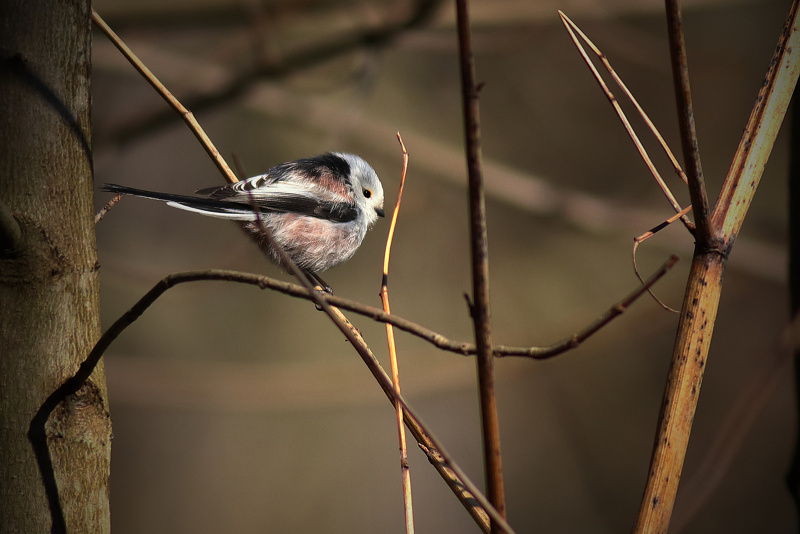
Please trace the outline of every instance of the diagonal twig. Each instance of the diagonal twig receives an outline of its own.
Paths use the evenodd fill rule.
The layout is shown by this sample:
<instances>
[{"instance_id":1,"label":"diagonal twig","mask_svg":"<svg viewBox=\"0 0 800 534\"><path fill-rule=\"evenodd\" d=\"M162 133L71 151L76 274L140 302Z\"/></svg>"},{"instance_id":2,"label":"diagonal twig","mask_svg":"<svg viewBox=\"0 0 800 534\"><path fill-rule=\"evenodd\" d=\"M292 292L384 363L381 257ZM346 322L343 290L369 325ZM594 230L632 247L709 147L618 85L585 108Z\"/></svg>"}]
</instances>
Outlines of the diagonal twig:
<instances>
[{"instance_id":1,"label":"diagonal twig","mask_svg":"<svg viewBox=\"0 0 800 534\"><path fill-rule=\"evenodd\" d=\"M195 118L193 114L180 103L172 94L139 59L121 39L105 22L96 11L92 9L92 20L111 41L136 69L185 121L224 177L230 183L235 183L239 181Z\"/></svg>"},{"instance_id":2,"label":"diagonal twig","mask_svg":"<svg viewBox=\"0 0 800 534\"><path fill-rule=\"evenodd\" d=\"M616 98L602 78L579 41L578 36L584 40L601 61L613 78L636 108L642 118L657 140L672 164L675 171L683 181L687 182L686 176L674 155L644 110L613 69L605 55L594 44L563 12L558 11L564 25L582 57L617 114L645 164L651 173L676 213L680 213L683 209L679 204L661 176L638 137ZM693 233L695 228L694 224L683 214L681 221L688 230Z\"/></svg>"},{"instance_id":3,"label":"diagonal twig","mask_svg":"<svg viewBox=\"0 0 800 534\"><path fill-rule=\"evenodd\" d=\"M98 224L104 217L111 208L122 198L122 194L117 194L108 202L101 208L95 216L95 224Z\"/></svg>"}]
</instances>

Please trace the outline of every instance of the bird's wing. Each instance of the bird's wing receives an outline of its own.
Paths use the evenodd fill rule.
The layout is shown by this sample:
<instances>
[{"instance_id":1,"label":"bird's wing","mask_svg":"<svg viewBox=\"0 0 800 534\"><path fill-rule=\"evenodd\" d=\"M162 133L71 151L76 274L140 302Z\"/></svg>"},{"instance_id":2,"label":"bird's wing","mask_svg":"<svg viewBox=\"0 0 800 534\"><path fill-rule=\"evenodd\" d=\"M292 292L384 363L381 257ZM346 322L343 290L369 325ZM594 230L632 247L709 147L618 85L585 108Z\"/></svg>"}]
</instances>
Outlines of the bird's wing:
<instances>
[{"instance_id":1,"label":"bird's wing","mask_svg":"<svg viewBox=\"0 0 800 534\"><path fill-rule=\"evenodd\" d=\"M250 206L256 205L260 211L292 213L326 219L336 222L349 222L357 217L357 210L347 198L333 192L322 189L314 182L273 181L268 175L262 175L245 181L216 188L204 189L196 192L211 199Z\"/></svg>"},{"instance_id":2,"label":"bird's wing","mask_svg":"<svg viewBox=\"0 0 800 534\"><path fill-rule=\"evenodd\" d=\"M245 221L254 221L257 217L254 212L267 213L294 213L329 220L333 222L348 222L356 219L357 213L356 207L345 203L329 201L319 201L307 194L303 195L288 192L280 193L253 190L232 195L224 199L209 197L196 197L149 191L112 184L105 184L103 190L111 192L139 196L167 202L170 206L214 217Z\"/></svg>"}]
</instances>

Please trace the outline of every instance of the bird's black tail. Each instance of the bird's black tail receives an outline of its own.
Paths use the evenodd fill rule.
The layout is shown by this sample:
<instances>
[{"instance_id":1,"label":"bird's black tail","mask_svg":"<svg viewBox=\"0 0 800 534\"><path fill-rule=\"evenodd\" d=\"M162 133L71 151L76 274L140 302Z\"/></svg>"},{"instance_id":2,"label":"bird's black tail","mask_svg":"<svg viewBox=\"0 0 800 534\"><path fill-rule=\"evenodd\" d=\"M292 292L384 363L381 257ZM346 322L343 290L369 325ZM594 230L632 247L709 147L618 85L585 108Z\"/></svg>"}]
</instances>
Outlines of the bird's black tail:
<instances>
[{"instance_id":1,"label":"bird's black tail","mask_svg":"<svg viewBox=\"0 0 800 534\"><path fill-rule=\"evenodd\" d=\"M150 191L114 184L106 183L101 189L108 192L142 197L166 202L171 206L215 217L242 220L250 220L254 218L252 206L245 204L206 198Z\"/></svg>"}]
</instances>

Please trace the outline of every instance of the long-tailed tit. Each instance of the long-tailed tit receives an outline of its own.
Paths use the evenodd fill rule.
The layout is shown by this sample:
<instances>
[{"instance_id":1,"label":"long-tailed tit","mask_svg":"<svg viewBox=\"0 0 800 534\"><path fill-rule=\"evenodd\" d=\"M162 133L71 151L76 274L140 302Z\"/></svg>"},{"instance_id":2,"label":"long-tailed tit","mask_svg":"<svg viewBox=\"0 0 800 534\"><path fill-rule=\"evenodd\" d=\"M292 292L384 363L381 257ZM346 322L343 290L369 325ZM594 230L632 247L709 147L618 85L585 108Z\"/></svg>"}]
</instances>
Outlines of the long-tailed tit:
<instances>
[{"instance_id":1,"label":"long-tailed tit","mask_svg":"<svg viewBox=\"0 0 800 534\"><path fill-rule=\"evenodd\" d=\"M196 197L148 191L107 183L102 190L164 201L170 206L214 217L241 221L245 229L257 237L260 244L267 249L275 262L286 268L262 230L262 225L268 229L276 243L296 265L329 292L331 288L316 274L351 258L360 245L368 229L379 217L383 217L384 192L380 180L370 165L358 156L341 153L327 153L322 155L277 165L265 173L234 184L198 190Z\"/></svg>"}]
</instances>

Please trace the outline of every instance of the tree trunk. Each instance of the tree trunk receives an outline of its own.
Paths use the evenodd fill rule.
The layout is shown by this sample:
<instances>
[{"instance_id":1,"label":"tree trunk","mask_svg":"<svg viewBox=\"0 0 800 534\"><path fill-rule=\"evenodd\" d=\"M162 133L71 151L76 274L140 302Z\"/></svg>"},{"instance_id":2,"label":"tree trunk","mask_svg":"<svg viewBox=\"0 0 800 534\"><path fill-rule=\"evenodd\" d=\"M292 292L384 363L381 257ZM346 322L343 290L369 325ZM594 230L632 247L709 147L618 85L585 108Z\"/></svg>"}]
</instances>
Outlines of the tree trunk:
<instances>
[{"instance_id":1,"label":"tree trunk","mask_svg":"<svg viewBox=\"0 0 800 534\"><path fill-rule=\"evenodd\" d=\"M103 369L99 367L80 389L55 406L42 429L38 457L35 453L35 431L28 440L29 425L48 397L75 372L99 336L97 259L93 219L93 194L90 113L91 35L89 0L5 0L0 5L0 250L0 533L14 532L37 533L51 531L106 532L110 530L108 495L111 429Z\"/></svg>"}]
</instances>

